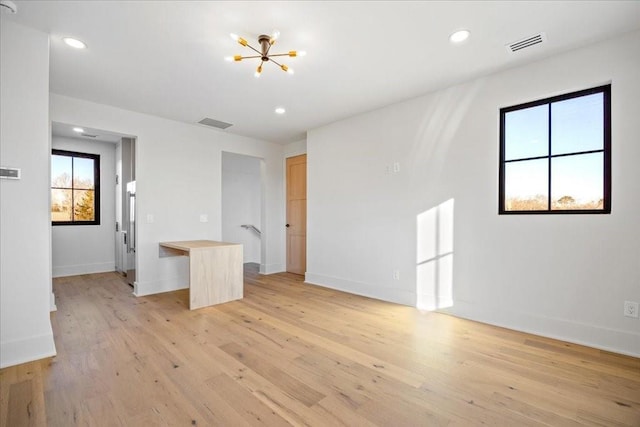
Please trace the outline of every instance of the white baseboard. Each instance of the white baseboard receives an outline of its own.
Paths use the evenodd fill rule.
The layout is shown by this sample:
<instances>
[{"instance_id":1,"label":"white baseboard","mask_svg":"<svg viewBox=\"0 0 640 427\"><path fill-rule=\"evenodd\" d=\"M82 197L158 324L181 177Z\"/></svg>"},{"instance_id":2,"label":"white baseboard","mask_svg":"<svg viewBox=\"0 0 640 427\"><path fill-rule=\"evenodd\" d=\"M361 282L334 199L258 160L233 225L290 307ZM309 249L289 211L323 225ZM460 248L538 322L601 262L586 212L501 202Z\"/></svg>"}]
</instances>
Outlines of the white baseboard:
<instances>
[{"instance_id":1,"label":"white baseboard","mask_svg":"<svg viewBox=\"0 0 640 427\"><path fill-rule=\"evenodd\" d=\"M640 358L640 333L607 328L595 325L580 323L564 319L544 317L529 313L514 312L494 307L482 307L462 301L454 301L454 306L440 311L459 317L506 328L581 345Z\"/></svg>"},{"instance_id":2,"label":"white baseboard","mask_svg":"<svg viewBox=\"0 0 640 427\"><path fill-rule=\"evenodd\" d=\"M52 292L50 292L50 312L52 312L57 311L57 307L55 303L55 294Z\"/></svg>"},{"instance_id":3,"label":"white baseboard","mask_svg":"<svg viewBox=\"0 0 640 427\"><path fill-rule=\"evenodd\" d=\"M305 275L305 282L354 294L382 300L404 305L413 306L415 302L415 293L386 287L374 287L369 284L328 276L307 272Z\"/></svg>"},{"instance_id":4,"label":"white baseboard","mask_svg":"<svg viewBox=\"0 0 640 427\"><path fill-rule=\"evenodd\" d=\"M147 282L134 282L134 289L133 294L138 297L143 296L178 290L189 288L189 283L183 283L184 279L178 278L171 279L167 279Z\"/></svg>"},{"instance_id":5,"label":"white baseboard","mask_svg":"<svg viewBox=\"0 0 640 427\"><path fill-rule=\"evenodd\" d=\"M79 265L53 266L52 271L52 275L54 278L59 277L75 276L76 275L89 274L107 272L115 271L115 262L107 262L105 263L85 264Z\"/></svg>"},{"instance_id":6,"label":"white baseboard","mask_svg":"<svg viewBox=\"0 0 640 427\"><path fill-rule=\"evenodd\" d=\"M590 324L585 324L563 319L545 317L530 313L515 312L493 307L483 307L463 301L453 301L453 306L439 311L463 318L541 336L635 357L640 357L640 332L635 332L613 329ZM376 288L368 284L322 275L306 272L305 282L333 289L405 305L414 306L416 294L411 292L397 290L390 288Z\"/></svg>"},{"instance_id":7,"label":"white baseboard","mask_svg":"<svg viewBox=\"0 0 640 427\"><path fill-rule=\"evenodd\" d=\"M259 273L262 274L273 274L283 272L287 271L286 270L285 266L282 264L260 264Z\"/></svg>"},{"instance_id":8,"label":"white baseboard","mask_svg":"<svg viewBox=\"0 0 640 427\"><path fill-rule=\"evenodd\" d=\"M4 341L0 343L0 368L3 368L37 360L56 355L55 345L52 332L46 334L13 341Z\"/></svg>"}]
</instances>

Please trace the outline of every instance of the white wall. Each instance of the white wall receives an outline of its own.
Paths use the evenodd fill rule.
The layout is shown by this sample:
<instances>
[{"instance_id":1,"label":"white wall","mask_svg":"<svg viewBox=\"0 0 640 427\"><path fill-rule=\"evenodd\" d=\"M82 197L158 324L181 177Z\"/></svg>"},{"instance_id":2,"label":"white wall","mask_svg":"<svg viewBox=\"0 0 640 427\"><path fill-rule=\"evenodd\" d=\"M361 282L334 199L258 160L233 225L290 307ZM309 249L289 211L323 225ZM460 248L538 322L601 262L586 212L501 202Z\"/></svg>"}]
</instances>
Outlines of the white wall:
<instances>
[{"instance_id":1,"label":"white wall","mask_svg":"<svg viewBox=\"0 0 640 427\"><path fill-rule=\"evenodd\" d=\"M503 72L339 122L308 132L308 281L353 292L410 305L416 304L418 239L432 239L434 234L417 236L417 217L439 205L453 210L453 306L447 311L459 316L628 354L640 356L640 320L623 317L623 300L640 301L640 145L637 140L640 133L640 55L640 33L636 33ZM498 132L499 108L603 84L612 81L612 213L608 215L498 215ZM393 270L399 271L399 280L393 280ZM394 174L393 163L398 163L399 171Z\"/></svg>"},{"instance_id":2,"label":"white wall","mask_svg":"<svg viewBox=\"0 0 640 427\"><path fill-rule=\"evenodd\" d=\"M255 231L240 227L244 224L251 224L260 229L261 225L261 159L253 157L223 152L222 157L222 237L223 241L243 244L244 263L260 263L261 257L261 238Z\"/></svg>"},{"instance_id":3,"label":"white wall","mask_svg":"<svg viewBox=\"0 0 640 427\"><path fill-rule=\"evenodd\" d=\"M100 225L58 226L52 226L52 255L53 277L57 277L111 271L115 270L115 153L116 145L111 143L83 140L75 138L68 138L52 136L52 148L100 155Z\"/></svg>"},{"instance_id":4,"label":"white wall","mask_svg":"<svg viewBox=\"0 0 640 427\"><path fill-rule=\"evenodd\" d=\"M264 183L264 222L262 226L264 251L261 272L270 273L284 270L284 217L282 155L282 146L253 139L233 135L205 127L178 122L58 95L51 94L51 120L111 131L136 137L136 167L138 228L137 233L137 278L135 289L137 296L182 288L188 285L187 261L185 257L159 258L158 243L162 241L201 239L221 240L221 155L223 151L263 158L265 162ZM208 215L208 223L200 222L200 214Z\"/></svg>"},{"instance_id":5,"label":"white wall","mask_svg":"<svg viewBox=\"0 0 640 427\"><path fill-rule=\"evenodd\" d=\"M51 258L49 186L50 132L48 107L49 91L49 40L47 34L20 26L2 19L0 27L0 163L4 166L21 168L22 178L18 180L0 180L0 368L50 356L56 354L49 315L51 288Z\"/></svg>"},{"instance_id":6,"label":"white wall","mask_svg":"<svg viewBox=\"0 0 640 427\"><path fill-rule=\"evenodd\" d=\"M299 155L306 154L307 152L307 146L306 139L301 140L293 142L288 144L284 146L284 154L285 158L292 157Z\"/></svg>"}]
</instances>

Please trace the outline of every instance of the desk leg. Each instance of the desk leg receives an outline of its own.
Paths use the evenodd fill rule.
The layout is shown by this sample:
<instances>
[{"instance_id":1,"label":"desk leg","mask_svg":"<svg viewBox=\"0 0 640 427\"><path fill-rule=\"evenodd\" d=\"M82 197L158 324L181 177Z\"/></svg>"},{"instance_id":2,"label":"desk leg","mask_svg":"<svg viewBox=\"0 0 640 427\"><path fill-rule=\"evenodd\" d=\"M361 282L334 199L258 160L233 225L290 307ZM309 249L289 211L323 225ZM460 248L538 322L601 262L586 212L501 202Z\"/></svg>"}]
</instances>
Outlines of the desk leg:
<instances>
[{"instance_id":1,"label":"desk leg","mask_svg":"<svg viewBox=\"0 0 640 427\"><path fill-rule=\"evenodd\" d=\"M190 310L226 302L243 298L243 249L241 245L228 246L190 250Z\"/></svg>"}]
</instances>

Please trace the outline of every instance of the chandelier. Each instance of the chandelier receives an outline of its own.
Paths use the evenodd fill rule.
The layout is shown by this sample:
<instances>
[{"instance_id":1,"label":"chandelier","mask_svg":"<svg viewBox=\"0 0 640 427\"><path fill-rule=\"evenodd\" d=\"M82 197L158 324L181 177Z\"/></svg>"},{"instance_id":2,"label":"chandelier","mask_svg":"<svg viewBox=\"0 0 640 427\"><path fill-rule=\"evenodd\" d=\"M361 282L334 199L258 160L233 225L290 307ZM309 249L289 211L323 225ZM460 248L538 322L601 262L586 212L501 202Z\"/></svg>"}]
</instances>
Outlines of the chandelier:
<instances>
[{"instance_id":1,"label":"chandelier","mask_svg":"<svg viewBox=\"0 0 640 427\"><path fill-rule=\"evenodd\" d=\"M247 59L260 58L260 63L255 72L255 77L260 77L263 69L263 64L267 62L272 62L284 71L290 74L294 73L293 69L273 59L275 57L281 57L285 56L292 57L304 56L307 52L293 50L286 53L280 53L274 54L270 53L270 49L275 43L280 33L277 31L270 35L260 35L258 38L258 42L260 49L255 48L248 43L245 39L235 34L230 34L231 38L238 42L242 46L247 47L257 53L257 55L244 56L240 55L236 55L232 57L227 57L226 60L238 62Z\"/></svg>"}]
</instances>

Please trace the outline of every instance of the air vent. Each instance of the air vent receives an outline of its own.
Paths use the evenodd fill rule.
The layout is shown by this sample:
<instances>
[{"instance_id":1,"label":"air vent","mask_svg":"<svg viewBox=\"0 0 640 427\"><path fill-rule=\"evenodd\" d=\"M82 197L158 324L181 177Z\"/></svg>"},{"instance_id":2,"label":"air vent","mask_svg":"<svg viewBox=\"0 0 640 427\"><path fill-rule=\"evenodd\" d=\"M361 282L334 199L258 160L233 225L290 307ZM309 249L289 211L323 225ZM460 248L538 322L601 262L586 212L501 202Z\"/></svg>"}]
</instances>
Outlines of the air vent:
<instances>
[{"instance_id":1,"label":"air vent","mask_svg":"<svg viewBox=\"0 0 640 427\"><path fill-rule=\"evenodd\" d=\"M205 118L201 120L197 123L204 125L221 129L225 129L231 126L232 126L232 124L224 122L209 118Z\"/></svg>"},{"instance_id":2,"label":"air vent","mask_svg":"<svg viewBox=\"0 0 640 427\"><path fill-rule=\"evenodd\" d=\"M98 135L94 135L85 133L81 133L81 136L91 138L96 138L97 136Z\"/></svg>"},{"instance_id":3,"label":"air vent","mask_svg":"<svg viewBox=\"0 0 640 427\"><path fill-rule=\"evenodd\" d=\"M512 53L518 52L519 51L541 43L546 42L546 37L545 33L540 33L526 38L506 45L507 50Z\"/></svg>"}]
</instances>

